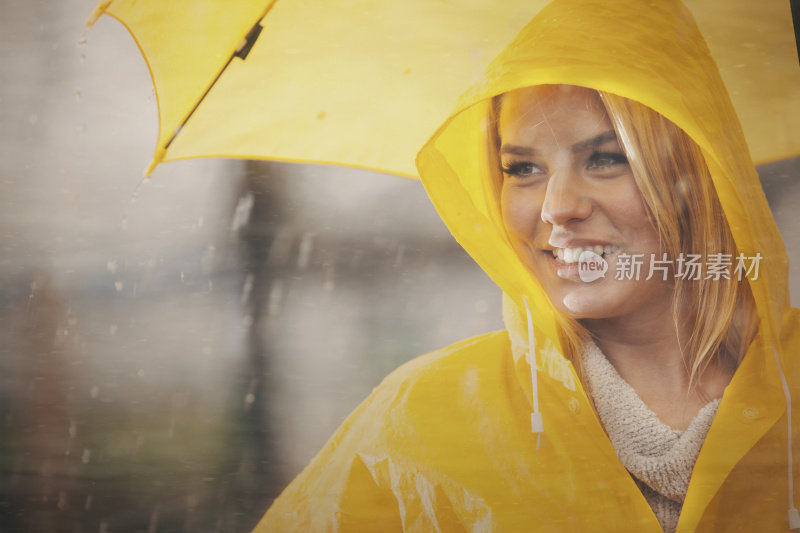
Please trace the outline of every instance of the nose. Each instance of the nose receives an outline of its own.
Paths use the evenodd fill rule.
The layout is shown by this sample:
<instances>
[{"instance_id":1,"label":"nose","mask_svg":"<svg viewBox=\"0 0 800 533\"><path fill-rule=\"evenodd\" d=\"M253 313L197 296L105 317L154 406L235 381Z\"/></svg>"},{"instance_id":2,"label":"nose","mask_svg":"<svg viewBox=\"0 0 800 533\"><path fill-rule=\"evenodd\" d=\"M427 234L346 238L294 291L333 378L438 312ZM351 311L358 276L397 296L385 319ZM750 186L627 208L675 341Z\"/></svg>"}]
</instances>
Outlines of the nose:
<instances>
[{"instance_id":1,"label":"nose","mask_svg":"<svg viewBox=\"0 0 800 533\"><path fill-rule=\"evenodd\" d=\"M548 180L541 212L541 220L556 226L564 226L572 222L588 218L592 211L592 203L579 176L569 169L562 169L552 173Z\"/></svg>"}]
</instances>

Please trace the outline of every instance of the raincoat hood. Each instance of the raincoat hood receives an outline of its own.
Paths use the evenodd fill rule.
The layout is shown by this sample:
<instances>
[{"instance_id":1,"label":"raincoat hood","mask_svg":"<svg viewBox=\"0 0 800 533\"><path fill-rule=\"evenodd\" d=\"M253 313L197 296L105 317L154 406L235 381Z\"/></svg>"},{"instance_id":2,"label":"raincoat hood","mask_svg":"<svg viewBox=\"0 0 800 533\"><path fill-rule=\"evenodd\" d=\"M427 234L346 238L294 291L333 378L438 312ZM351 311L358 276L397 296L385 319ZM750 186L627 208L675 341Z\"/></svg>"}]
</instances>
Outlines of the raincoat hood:
<instances>
[{"instance_id":1,"label":"raincoat hood","mask_svg":"<svg viewBox=\"0 0 800 533\"><path fill-rule=\"evenodd\" d=\"M418 153L417 164L421 179L440 215L458 241L509 297L508 314L525 316L523 298L529 300L538 342L545 337L561 350L554 312L542 289L514 253L504 231L496 201L489 185L492 164L487 152L492 97L526 86L549 84L569 84L613 93L649 106L684 130L701 148L739 251L749 258L761 253L761 275L751 283L766 340L779 339L782 315L788 304L788 258L757 176L739 122L711 54L689 10L678 0L641 1L617 0L557 0L546 6L490 65L482 81L463 94L452 116L444 123Z\"/></svg>"}]
</instances>

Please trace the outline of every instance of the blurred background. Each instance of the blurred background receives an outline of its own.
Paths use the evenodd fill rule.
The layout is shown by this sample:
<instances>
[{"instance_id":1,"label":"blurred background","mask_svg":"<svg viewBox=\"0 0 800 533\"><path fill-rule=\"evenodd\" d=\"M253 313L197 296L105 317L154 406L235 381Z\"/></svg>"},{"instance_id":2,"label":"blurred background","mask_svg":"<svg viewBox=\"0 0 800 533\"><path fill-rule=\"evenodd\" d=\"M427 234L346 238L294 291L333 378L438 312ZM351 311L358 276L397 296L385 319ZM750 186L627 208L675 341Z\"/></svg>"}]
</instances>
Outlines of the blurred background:
<instances>
[{"instance_id":1,"label":"blurred background","mask_svg":"<svg viewBox=\"0 0 800 533\"><path fill-rule=\"evenodd\" d=\"M283 487L310 459L346 416L386 374L408 359L474 334L501 328L499 291L449 236L417 181L342 168L257 162L205 160L160 165L149 180L141 179L156 139L157 111L147 69L132 39L120 24L106 16L87 34L83 24L95 0L34 1L0 4L0 455L0 532L249 531ZM798 297L800 234L796 225L800 162L796 158L758 168L791 255L794 302Z\"/></svg>"}]
</instances>

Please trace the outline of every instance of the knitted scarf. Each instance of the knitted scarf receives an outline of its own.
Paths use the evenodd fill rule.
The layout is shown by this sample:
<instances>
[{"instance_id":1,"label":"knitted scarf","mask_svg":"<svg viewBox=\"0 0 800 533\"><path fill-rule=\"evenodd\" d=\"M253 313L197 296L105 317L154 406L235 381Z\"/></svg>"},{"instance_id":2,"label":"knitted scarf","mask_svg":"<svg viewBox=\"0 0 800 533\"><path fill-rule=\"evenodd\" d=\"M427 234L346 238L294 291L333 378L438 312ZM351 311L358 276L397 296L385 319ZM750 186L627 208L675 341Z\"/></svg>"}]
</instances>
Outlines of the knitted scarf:
<instances>
[{"instance_id":1,"label":"knitted scarf","mask_svg":"<svg viewBox=\"0 0 800 533\"><path fill-rule=\"evenodd\" d=\"M588 391L594 402L600 419L620 460L631 474L665 532L670 533L675 531L694 465L704 440L716 413L719 403L718 399L710 402L699 411L686 430L676 430L661 422L639 397L634 390L619 374L596 345L590 340L583 353L583 361Z\"/></svg>"}]
</instances>

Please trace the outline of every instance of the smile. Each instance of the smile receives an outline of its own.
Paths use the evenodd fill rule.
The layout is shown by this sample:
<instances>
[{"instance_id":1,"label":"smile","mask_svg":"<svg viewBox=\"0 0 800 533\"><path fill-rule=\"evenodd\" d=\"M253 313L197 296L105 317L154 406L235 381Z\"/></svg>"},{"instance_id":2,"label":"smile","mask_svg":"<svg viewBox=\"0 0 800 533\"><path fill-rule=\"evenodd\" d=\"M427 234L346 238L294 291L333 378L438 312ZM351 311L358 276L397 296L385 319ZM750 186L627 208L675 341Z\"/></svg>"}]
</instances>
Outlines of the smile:
<instances>
[{"instance_id":1,"label":"smile","mask_svg":"<svg viewBox=\"0 0 800 533\"><path fill-rule=\"evenodd\" d=\"M604 258L619 251L619 246L613 245L596 245L594 246L589 246L570 248L555 248L550 251L558 261L567 264L577 263L582 252L586 251L590 251Z\"/></svg>"}]
</instances>

